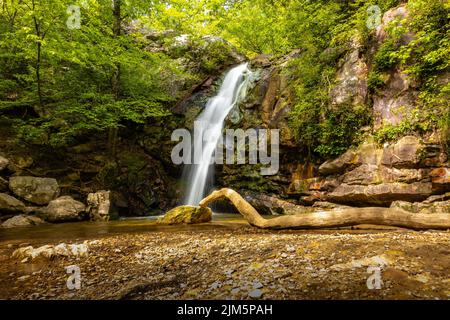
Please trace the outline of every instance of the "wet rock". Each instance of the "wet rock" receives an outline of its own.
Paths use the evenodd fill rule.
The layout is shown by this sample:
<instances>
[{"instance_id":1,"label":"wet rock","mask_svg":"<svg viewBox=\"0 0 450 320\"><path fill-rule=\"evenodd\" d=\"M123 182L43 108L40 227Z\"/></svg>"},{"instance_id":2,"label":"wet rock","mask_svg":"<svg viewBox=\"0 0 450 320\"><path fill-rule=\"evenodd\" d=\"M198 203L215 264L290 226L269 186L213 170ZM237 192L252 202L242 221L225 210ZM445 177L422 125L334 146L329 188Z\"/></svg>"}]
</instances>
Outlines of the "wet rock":
<instances>
[{"instance_id":1,"label":"wet rock","mask_svg":"<svg viewBox=\"0 0 450 320\"><path fill-rule=\"evenodd\" d=\"M0 214L3 213L13 213L24 212L25 210L25 204L17 199L5 193L0 193Z\"/></svg>"},{"instance_id":2,"label":"wet rock","mask_svg":"<svg viewBox=\"0 0 450 320\"><path fill-rule=\"evenodd\" d=\"M26 176L19 176L10 178L9 183L9 188L15 195L19 197L35 204L42 205L46 205L58 196L60 191L58 184L56 180L51 178L41 178Z\"/></svg>"},{"instance_id":3,"label":"wet rock","mask_svg":"<svg viewBox=\"0 0 450 320\"><path fill-rule=\"evenodd\" d=\"M84 204L80 202L75 200L69 196L64 196L50 202L48 206L43 210L43 216L46 221L53 222L62 222L79 221L84 219L86 208Z\"/></svg>"},{"instance_id":4,"label":"wet rock","mask_svg":"<svg viewBox=\"0 0 450 320\"><path fill-rule=\"evenodd\" d=\"M165 214L166 215L158 220L158 224L166 224L170 225L179 224L193 224L209 222L212 220L212 213L211 209L207 208L198 207L192 206L182 206L173 209Z\"/></svg>"},{"instance_id":5,"label":"wet rock","mask_svg":"<svg viewBox=\"0 0 450 320\"><path fill-rule=\"evenodd\" d=\"M100 191L98 192L89 194L87 199L88 207L86 211L88 212L91 221L109 221L110 217L109 213L110 211L110 191Z\"/></svg>"},{"instance_id":6,"label":"wet rock","mask_svg":"<svg viewBox=\"0 0 450 320\"><path fill-rule=\"evenodd\" d=\"M40 225L45 223L43 220L38 217L34 216L22 215L17 215L19 216L14 216L14 217L7 220L1 224L1 227L5 228L24 227Z\"/></svg>"},{"instance_id":7,"label":"wet rock","mask_svg":"<svg viewBox=\"0 0 450 320\"><path fill-rule=\"evenodd\" d=\"M0 171L4 170L9 164L9 160L1 156L0 157Z\"/></svg>"}]
</instances>

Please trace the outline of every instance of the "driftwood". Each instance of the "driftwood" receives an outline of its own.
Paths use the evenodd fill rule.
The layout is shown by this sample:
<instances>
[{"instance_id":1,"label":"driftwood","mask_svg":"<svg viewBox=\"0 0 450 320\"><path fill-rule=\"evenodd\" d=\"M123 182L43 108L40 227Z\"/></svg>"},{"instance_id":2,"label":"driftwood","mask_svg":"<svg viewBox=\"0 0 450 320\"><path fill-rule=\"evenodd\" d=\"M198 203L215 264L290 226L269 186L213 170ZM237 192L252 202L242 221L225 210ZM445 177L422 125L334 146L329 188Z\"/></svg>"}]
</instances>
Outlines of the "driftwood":
<instances>
[{"instance_id":1,"label":"driftwood","mask_svg":"<svg viewBox=\"0 0 450 320\"><path fill-rule=\"evenodd\" d=\"M281 216L270 219L263 218L240 194L233 190L229 189L222 189L214 192L200 202L200 207L205 207L218 200L225 198L229 199L237 209L247 220L251 225L263 229L315 229L345 227L359 225L363 224L399 227L417 230L436 229L450 229L450 214L422 214L412 213L398 209L382 208L375 207L367 208L358 208L329 212L320 212L287 216Z\"/></svg>"}]
</instances>

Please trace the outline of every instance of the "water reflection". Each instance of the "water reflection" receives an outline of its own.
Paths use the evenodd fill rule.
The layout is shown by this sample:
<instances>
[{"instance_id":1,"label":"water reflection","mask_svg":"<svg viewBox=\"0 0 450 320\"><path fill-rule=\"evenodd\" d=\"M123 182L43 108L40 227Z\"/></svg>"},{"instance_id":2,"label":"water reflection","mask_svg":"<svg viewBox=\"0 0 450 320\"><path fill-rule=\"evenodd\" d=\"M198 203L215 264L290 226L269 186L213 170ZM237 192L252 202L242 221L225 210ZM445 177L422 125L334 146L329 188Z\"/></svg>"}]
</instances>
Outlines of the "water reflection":
<instances>
[{"instance_id":1,"label":"water reflection","mask_svg":"<svg viewBox=\"0 0 450 320\"><path fill-rule=\"evenodd\" d=\"M219 228L228 228L232 229L236 225L246 224L246 222L240 215L234 214L214 214L213 222L209 223L196 225L187 225L167 226L157 225L156 221L158 217L132 218L122 219L118 221L104 222L86 222L55 224L50 224L32 227L5 229L0 229L0 241L23 240L21 241L39 240L54 241L75 240L79 240L111 235L147 232L167 232L213 230Z\"/></svg>"}]
</instances>

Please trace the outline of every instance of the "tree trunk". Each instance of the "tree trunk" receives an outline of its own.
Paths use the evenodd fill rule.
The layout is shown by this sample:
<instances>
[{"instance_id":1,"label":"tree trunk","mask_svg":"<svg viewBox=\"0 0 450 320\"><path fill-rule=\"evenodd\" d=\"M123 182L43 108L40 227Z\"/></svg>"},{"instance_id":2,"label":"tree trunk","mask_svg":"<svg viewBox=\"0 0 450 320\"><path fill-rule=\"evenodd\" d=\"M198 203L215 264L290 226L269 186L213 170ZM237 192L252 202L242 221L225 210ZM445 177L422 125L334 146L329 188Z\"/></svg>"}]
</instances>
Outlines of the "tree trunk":
<instances>
[{"instance_id":1,"label":"tree trunk","mask_svg":"<svg viewBox=\"0 0 450 320\"><path fill-rule=\"evenodd\" d=\"M41 76L40 72L41 64L41 42L39 41L37 45L37 53L36 70L37 90L38 95L39 107L41 107L42 109L43 104L42 93Z\"/></svg>"},{"instance_id":2,"label":"tree trunk","mask_svg":"<svg viewBox=\"0 0 450 320\"><path fill-rule=\"evenodd\" d=\"M36 17L36 15L33 15L33 18L36 36L38 37L37 50L36 64L36 68L35 72L36 74L37 88L39 107L42 108L43 104L42 94L41 73L41 67L42 45L42 41L43 39L41 31L41 26ZM36 6L35 1L32 1L32 7L33 11L36 10Z\"/></svg>"},{"instance_id":3,"label":"tree trunk","mask_svg":"<svg viewBox=\"0 0 450 320\"><path fill-rule=\"evenodd\" d=\"M450 214L416 214L397 209L381 208L361 208L349 209L333 212L321 212L306 214L287 216L282 216L271 219L265 219L240 195L236 191L229 189L224 189L214 192L200 202L200 207L205 207L215 201L225 198L229 199L238 210L248 221L253 226L263 229L312 229L346 227L363 224L392 226L417 230L436 229L450 229Z\"/></svg>"},{"instance_id":4,"label":"tree trunk","mask_svg":"<svg viewBox=\"0 0 450 320\"><path fill-rule=\"evenodd\" d=\"M114 38L119 38L121 35L121 24L122 20L121 13L121 0L113 0L113 15L114 19L113 32ZM120 84L121 67L119 63L117 63L111 79L112 91L115 100L118 101L120 98L121 89ZM118 134L118 127L114 128L110 128L108 133L109 151L112 157L116 157L116 150Z\"/></svg>"}]
</instances>

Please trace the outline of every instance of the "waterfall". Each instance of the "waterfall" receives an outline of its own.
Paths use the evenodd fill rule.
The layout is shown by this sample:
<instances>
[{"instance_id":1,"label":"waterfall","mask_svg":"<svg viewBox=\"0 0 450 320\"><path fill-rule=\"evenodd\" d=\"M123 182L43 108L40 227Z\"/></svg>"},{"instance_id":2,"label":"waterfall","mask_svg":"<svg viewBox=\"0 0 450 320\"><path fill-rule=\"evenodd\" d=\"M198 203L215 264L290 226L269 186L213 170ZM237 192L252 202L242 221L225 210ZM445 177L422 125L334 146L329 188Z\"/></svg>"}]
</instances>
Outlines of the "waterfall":
<instances>
[{"instance_id":1,"label":"waterfall","mask_svg":"<svg viewBox=\"0 0 450 320\"><path fill-rule=\"evenodd\" d=\"M195 159L194 164L187 167L188 188L186 197L184 202L188 205L197 205L204 198L207 186L207 179L212 176L214 168L212 164L213 162L216 148L220 140L224 126L224 122L230 112L246 94L247 89L251 72L248 67L248 63L244 63L230 70L226 75L218 94L209 100L204 110L199 116L196 121L193 143L194 157ZM197 151L201 148L201 152Z\"/></svg>"}]
</instances>

